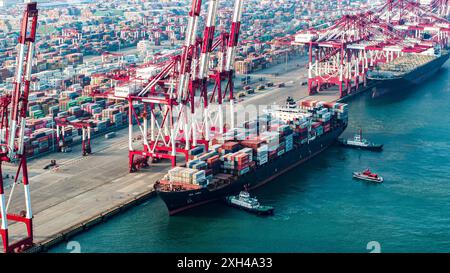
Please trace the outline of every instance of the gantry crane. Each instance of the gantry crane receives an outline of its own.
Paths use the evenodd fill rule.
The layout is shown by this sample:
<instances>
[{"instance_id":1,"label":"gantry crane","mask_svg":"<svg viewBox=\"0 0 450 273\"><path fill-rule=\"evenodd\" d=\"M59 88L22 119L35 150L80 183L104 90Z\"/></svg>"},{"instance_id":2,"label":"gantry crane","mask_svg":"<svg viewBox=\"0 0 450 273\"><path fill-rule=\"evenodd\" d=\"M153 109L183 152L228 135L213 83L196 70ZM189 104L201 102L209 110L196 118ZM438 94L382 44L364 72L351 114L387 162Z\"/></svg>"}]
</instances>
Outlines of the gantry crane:
<instances>
[{"instance_id":1,"label":"gantry crane","mask_svg":"<svg viewBox=\"0 0 450 273\"><path fill-rule=\"evenodd\" d=\"M184 42L181 53L173 55L159 67L159 73L146 79L144 84L141 79L131 79L105 92L98 90L92 90L92 96L118 100L124 100L128 102L129 138L129 171L135 171L150 158L157 159L169 159L175 166L177 154L183 154L187 160L191 149L201 144L207 148L215 132L223 132L225 126L222 111L222 104L228 95L229 105L229 127L234 128L234 97L233 92L234 62L240 29L243 6L243 0L235 0L232 20L229 32L222 32L216 35L215 28L219 0L209 0L208 9L203 36L198 38L197 33L202 5L202 0L193 0L189 14L189 18ZM141 134L142 148L136 148L133 144L133 118L137 124ZM210 55L215 49L219 58L218 65L213 69L210 64ZM142 116L139 116L135 108L137 103L144 104ZM208 82L211 78L215 83L213 92L208 92Z\"/></svg>"},{"instance_id":2,"label":"gantry crane","mask_svg":"<svg viewBox=\"0 0 450 273\"><path fill-rule=\"evenodd\" d=\"M19 42L19 51L17 57L17 64L13 90L9 93L3 94L0 99L1 118L0 129L0 207L1 225L0 232L3 243L3 248L5 252L18 252L32 245L33 241L33 231L32 220L33 216L31 208L27 163L24 144L25 123L28 101L32 68L32 62L34 54L34 45L35 41L38 16L37 4L35 2L26 4L24 14L21 23ZM9 195L8 201L6 201L4 182L1 167L3 163L13 163L13 166L17 167L16 174ZM12 198L15 186L22 181L24 189L25 209L14 213L10 212ZM24 223L26 226L27 234L25 238L13 243L9 242L8 225L8 221ZM21 172L21 181L19 179Z\"/></svg>"},{"instance_id":3,"label":"gantry crane","mask_svg":"<svg viewBox=\"0 0 450 273\"><path fill-rule=\"evenodd\" d=\"M434 13L430 10L447 10L447 3L441 3L439 7L426 9L416 2L409 0L389 0L382 5L372 10L350 15L348 14L337 20L328 29L308 30L298 34L291 45L307 45L309 49L308 78L308 88L310 96L332 86L337 86L341 98L356 91L360 85L366 86L366 72L379 63L388 63L405 54L420 54L438 45L442 47L448 46L450 29L450 23L445 19ZM428 32L432 39L425 39L423 32Z\"/></svg>"}]
</instances>

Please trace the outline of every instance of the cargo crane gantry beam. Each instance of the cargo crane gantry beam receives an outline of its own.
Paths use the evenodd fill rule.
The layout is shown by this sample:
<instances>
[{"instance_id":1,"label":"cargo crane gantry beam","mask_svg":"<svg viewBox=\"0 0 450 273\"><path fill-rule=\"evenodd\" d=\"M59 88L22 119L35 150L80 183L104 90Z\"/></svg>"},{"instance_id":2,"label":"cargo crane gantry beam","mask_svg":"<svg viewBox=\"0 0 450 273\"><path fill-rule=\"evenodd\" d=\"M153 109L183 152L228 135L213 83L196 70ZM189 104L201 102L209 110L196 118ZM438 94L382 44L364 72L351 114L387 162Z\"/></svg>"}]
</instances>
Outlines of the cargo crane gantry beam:
<instances>
[{"instance_id":1,"label":"cargo crane gantry beam","mask_svg":"<svg viewBox=\"0 0 450 273\"><path fill-rule=\"evenodd\" d=\"M1 103L0 144L0 211L1 223L0 232L2 239L4 252L19 252L33 245L33 229L32 220L33 216L31 206L27 163L24 144L25 123L28 101L32 68L32 63L34 55L34 45L36 38L36 32L38 16L37 4L34 2L26 4L24 14L21 23L19 42L20 47L17 57L17 62L16 73L13 84L14 88L12 92L2 95L0 99ZM21 172L24 191L25 204L26 208L18 213L10 213L11 203L15 187L19 182L18 178ZM1 170L1 166L3 162L17 164L16 174L12 185L7 203L4 188L3 174ZM27 236L23 239L10 244L8 229L8 221L24 223L27 231Z\"/></svg>"}]
</instances>

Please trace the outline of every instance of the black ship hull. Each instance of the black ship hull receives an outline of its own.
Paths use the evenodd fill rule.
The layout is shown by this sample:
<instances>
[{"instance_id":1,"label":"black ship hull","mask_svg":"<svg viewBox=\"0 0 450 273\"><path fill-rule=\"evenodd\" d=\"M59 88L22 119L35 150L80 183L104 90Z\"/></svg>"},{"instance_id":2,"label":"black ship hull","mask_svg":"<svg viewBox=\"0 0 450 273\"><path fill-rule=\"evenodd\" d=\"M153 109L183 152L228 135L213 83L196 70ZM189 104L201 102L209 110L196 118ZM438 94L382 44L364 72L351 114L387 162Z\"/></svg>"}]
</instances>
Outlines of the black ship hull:
<instances>
[{"instance_id":1,"label":"black ship hull","mask_svg":"<svg viewBox=\"0 0 450 273\"><path fill-rule=\"evenodd\" d=\"M210 190L207 188L203 188L195 190L175 191L161 191L156 187L157 193L167 206L170 216L182 211L214 201L216 201L228 195L236 194L245 189L250 190L261 186L269 182L300 165L323 151L336 141L345 129L347 125L343 125L335 129L330 132L319 137L307 144L296 146L290 151L263 165L256 168L252 171L238 178L237 180L222 188L214 190Z\"/></svg>"},{"instance_id":2,"label":"black ship hull","mask_svg":"<svg viewBox=\"0 0 450 273\"><path fill-rule=\"evenodd\" d=\"M376 81L376 86L372 90L372 97L375 98L391 93L408 92L413 85L418 85L432 77L444 64L450 57L450 53L445 53L438 58L424 65L419 67L404 75L403 76L390 79L370 79Z\"/></svg>"}]
</instances>

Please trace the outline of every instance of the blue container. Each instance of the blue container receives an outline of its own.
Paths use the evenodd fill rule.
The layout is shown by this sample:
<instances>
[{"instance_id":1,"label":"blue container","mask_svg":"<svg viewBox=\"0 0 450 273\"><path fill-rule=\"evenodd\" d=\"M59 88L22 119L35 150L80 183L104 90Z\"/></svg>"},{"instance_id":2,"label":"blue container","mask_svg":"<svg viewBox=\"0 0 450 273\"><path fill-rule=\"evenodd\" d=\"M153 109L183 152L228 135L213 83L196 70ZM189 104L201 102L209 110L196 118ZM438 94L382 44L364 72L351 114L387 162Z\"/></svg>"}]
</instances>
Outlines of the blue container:
<instances>
[{"instance_id":1,"label":"blue container","mask_svg":"<svg viewBox=\"0 0 450 273\"><path fill-rule=\"evenodd\" d=\"M198 146L196 147L191 149L189 152L190 155L194 156L202 154L204 151L204 146Z\"/></svg>"}]
</instances>

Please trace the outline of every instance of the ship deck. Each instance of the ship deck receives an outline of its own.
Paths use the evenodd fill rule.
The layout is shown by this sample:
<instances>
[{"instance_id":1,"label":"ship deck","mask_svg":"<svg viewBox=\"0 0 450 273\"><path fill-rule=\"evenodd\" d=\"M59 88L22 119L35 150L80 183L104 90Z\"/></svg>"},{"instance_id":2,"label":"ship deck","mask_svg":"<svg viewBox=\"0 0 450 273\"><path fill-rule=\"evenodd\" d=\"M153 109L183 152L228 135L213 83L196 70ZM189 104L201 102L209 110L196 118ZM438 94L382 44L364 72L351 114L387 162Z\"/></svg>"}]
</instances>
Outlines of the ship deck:
<instances>
[{"instance_id":1,"label":"ship deck","mask_svg":"<svg viewBox=\"0 0 450 273\"><path fill-rule=\"evenodd\" d=\"M389 73L394 77L399 77L412 71L438 58L432 55L405 55L399 57L392 61L388 63L379 64L371 71L376 74L379 73L382 75L385 73Z\"/></svg>"}]
</instances>

